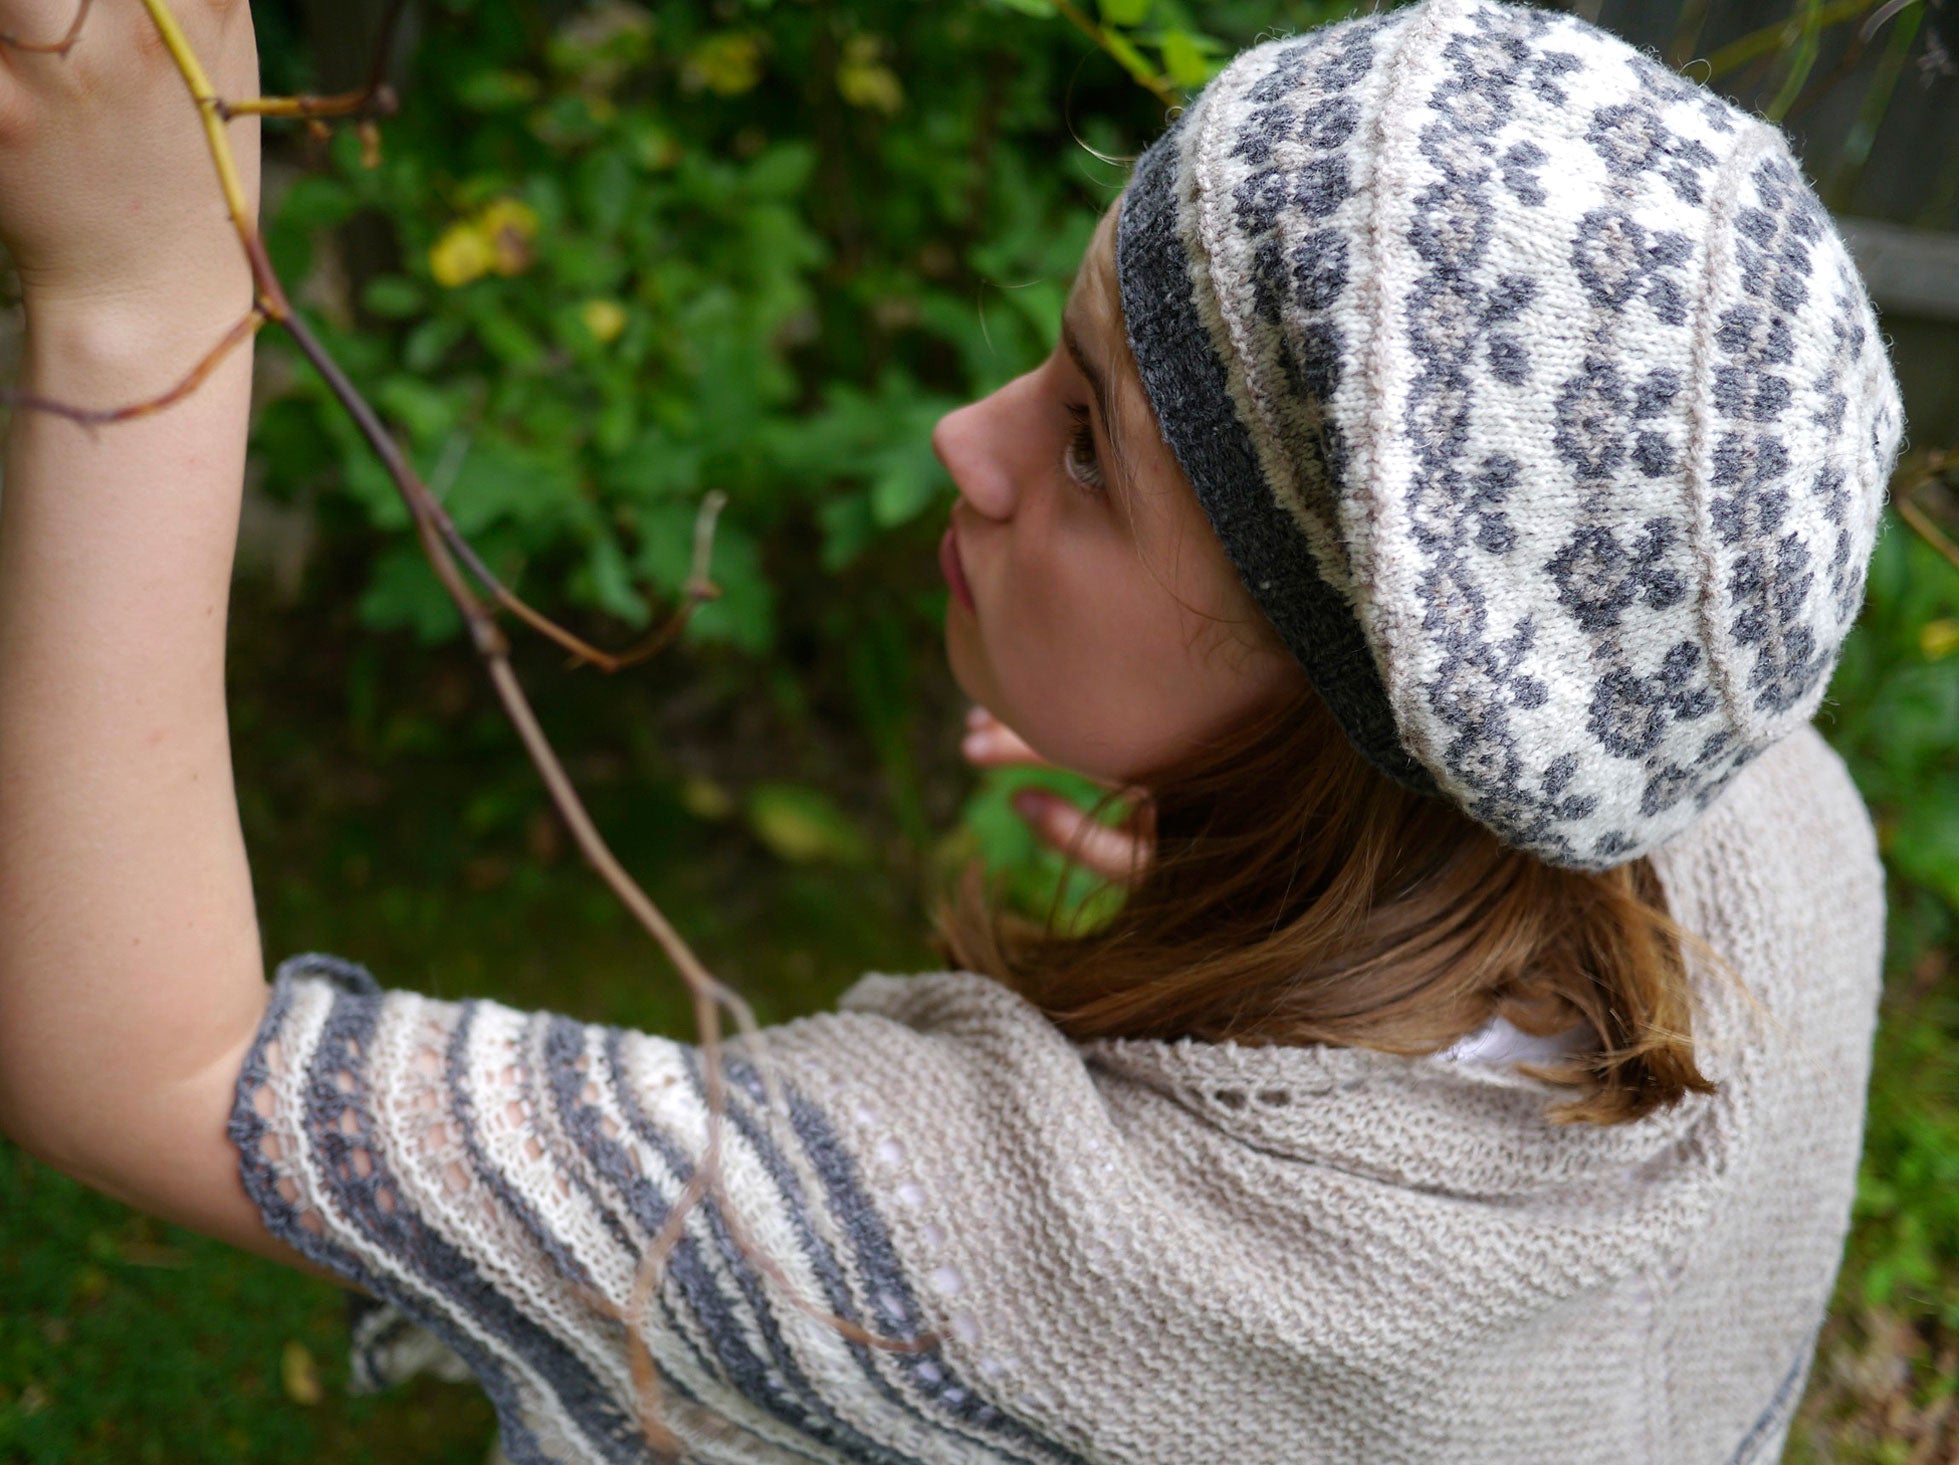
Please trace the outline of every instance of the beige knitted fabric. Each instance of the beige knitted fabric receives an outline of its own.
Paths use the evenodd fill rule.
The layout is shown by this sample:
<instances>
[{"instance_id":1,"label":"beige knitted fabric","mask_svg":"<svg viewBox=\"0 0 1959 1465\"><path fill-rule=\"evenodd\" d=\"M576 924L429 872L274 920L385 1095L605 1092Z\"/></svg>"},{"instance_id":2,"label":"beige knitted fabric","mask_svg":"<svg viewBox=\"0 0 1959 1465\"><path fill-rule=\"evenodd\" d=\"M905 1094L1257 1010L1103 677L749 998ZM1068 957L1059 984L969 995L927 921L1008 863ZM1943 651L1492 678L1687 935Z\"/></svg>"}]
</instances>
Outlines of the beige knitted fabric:
<instances>
[{"instance_id":1,"label":"beige knitted fabric","mask_svg":"<svg viewBox=\"0 0 1959 1465\"><path fill-rule=\"evenodd\" d=\"M1021 1000L971 974L865 978L836 1013L773 1029L766 1044L789 1114L773 1117L751 1068L738 1063L725 1147L731 1209L806 1298L889 1332L940 1335L924 1354L872 1353L802 1316L736 1252L725 1213L697 1212L647 1325L679 1424L700 1461L1083 1461L1175 1465L1341 1462L1751 1462L1777 1457L1839 1262L1858 1152L1884 922L1881 875L1868 818L1838 759L1806 728L1745 769L1697 824L1654 855L1676 914L1733 961L1748 994L1703 973L1696 1037L1720 1093L1628 1127L1551 1127L1540 1115L1551 1091L1509 1070L1352 1050L1119 1042L1073 1047ZM701 1150L700 1072L690 1048L558 1018L374 992L339 967L286 972L233 1118L246 1180L275 1231L441 1334L493 1394L512 1461L639 1460L621 1330L592 1299L625 1305L637 1258Z\"/></svg>"}]
</instances>

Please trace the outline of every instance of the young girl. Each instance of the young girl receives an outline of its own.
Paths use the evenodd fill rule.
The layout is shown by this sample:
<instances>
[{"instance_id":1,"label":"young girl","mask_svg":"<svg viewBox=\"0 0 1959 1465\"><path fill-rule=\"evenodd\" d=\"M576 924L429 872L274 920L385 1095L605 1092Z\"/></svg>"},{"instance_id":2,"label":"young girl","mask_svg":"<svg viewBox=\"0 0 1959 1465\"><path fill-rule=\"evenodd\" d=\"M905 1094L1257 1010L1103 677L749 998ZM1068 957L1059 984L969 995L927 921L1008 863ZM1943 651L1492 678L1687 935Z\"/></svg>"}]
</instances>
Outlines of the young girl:
<instances>
[{"instance_id":1,"label":"young girl","mask_svg":"<svg viewBox=\"0 0 1959 1465\"><path fill-rule=\"evenodd\" d=\"M950 661L996 747L1008 727L1053 761L1147 791L1152 842L1095 856L1133 888L1105 928L1071 937L1020 928L968 903L946 931L961 972L864 979L842 1008L730 1047L720 1195L691 1212L654 1295L633 1281L704 1152L706 1073L690 1047L559 1017L382 991L350 963L300 957L265 986L227 756L221 651L250 376L241 354L172 410L97 433L29 412L11 425L0 558L0 1118L20 1144L115 1196L265 1254L331 1272L433 1331L491 1393L514 1461L636 1461L653 1453L634 1410L628 1328L657 1361L665 1422L699 1461L1770 1461L1784 1438L1835 1272L1853 1186L1884 916L1872 829L1841 765L1807 725L1853 616L1901 419L1865 292L1779 135L1578 19L1481 0L1427 0L1243 53L1147 153L1083 259L1055 354L936 432L959 495L944 548ZM4 53L0 221L27 293L26 391L92 405L152 395L237 317L249 286L207 177L197 120L133 3L99 0L72 56ZM243 6L196 0L184 18L222 93L251 94L254 46ZM0 0L0 30L31 39L61 35L73 0Z\"/></svg>"}]
</instances>

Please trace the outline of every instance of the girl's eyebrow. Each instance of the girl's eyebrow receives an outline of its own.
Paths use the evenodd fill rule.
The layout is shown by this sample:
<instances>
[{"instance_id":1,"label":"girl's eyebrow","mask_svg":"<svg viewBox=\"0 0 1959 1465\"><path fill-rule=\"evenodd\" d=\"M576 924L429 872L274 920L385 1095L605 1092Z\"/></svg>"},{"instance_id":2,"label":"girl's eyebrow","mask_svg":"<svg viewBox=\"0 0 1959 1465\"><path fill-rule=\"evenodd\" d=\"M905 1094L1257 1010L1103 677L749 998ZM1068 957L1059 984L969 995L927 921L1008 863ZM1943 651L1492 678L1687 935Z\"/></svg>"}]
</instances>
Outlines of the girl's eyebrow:
<instances>
[{"instance_id":1,"label":"girl's eyebrow","mask_svg":"<svg viewBox=\"0 0 1959 1465\"><path fill-rule=\"evenodd\" d=\"M1109 427L1109 437L1115 440L1115 419L1109 415L1109 385L1100 364L1089 359L1089 354L1081 348L1081 337L1075 334L1075 328L1065 315L1062 319L1062 348L1075 363L1075 369L1085 376L1089 389L1095 396L1095 407Z\"/></svg>"},{"instance_id":2,"label":"girl's eyebrow","mask_svg":"<svg viewBox=\"0 0 1959 1465\"><path fill-rule=\"evenodd\" d=\"M1076 331L1064 313L1061 325L1061 340L1065 350L1088 383L1105 428L1105 432L1125 478L1129 477L1129 467L1118 436L1116 422L1110 410L1106 377L1099 364L1090 359Z\"/></svg>"}]
</instances>

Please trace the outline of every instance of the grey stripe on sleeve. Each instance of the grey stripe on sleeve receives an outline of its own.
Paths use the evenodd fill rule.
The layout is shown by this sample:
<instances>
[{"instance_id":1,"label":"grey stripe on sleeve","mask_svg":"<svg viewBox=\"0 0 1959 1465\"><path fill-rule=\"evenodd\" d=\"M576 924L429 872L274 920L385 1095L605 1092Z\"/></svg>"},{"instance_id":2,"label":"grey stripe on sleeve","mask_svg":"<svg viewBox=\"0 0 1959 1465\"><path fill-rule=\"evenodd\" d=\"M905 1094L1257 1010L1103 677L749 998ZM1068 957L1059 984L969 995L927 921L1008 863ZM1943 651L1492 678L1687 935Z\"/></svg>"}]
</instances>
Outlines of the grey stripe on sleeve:
<instances>
[{"instance_id":1,"label":"grey stripe on sleeve","mask_svg":"<svg viewBox=\"0 0 1959 1465\"><path fill-rule=\"evenodd\" d=\"M724 1377L753 1405L818 1442L844 1451L848 1458L884 1465L919 1465L907 1456L866 1435L837 1414L810 1383L783 1336L758 1275L734 1245L718 1206L705 1199L698 1209L728 1276L740 1294L740 1303L726 1295L694 1238L684 1235L673 1249L667 1268L719 1362ZM683 1185L693 1176L693 1158L652 1120L624 1078L615 1036L608 1052L614 1095L633 1133L658 1154L678 1185ZM568 1115L582 1107L585 1116L567 1122L576 1139L594 1155L618 1146L598 1128L599 1113L580 1098L584 1075L553 1058L553 1082L562 1086L561 1109ZM624 1192L649 1235L666 1223L669 1201L642 1176ZM743 1326L742 1304L768 1352L766 1360L754 1353ZM577 1025L558 1019L570 1038L583 1045ZM785 1212L785 1218L802 1228L806 1219ZM561 1029L554 1025L553 1044L562 1043Z\"/></svg>"},{"instance_id":2,"label":"grey stripe on sleeve","mask_svg":"<svg viewBox=\"0 0 1959 1465\"><path fill-rule=\"evenodd\" d=\"M825 1188L827 1208L849 1238L857 1266L871 1288L879 1330L898 1337L912 1336L924 1328L924 1320L886 1224L858 1175L855 1161L819 1107L791 1088L787 1095L792 1125L816 1175ZM915 1355L893 1355L900 1368L912 1374L912 1384L965 1422L995 1430L1015 1444L1069 1465L1088 1465L1082 1456L1019 1419L950 1372L942 1357L928 1359ZM760 1082L750 1069L743 1086L753 1099L760 1093Z\"/></svg>"},{"instance_id":3,"label":"grey stripe on sleeve","mask_svg":"<svg viewBox=\"0 0 1959 1465\"><path fill-rule=\"evenodd\" d=\"M343 1215L430 1295L415 1294L393 1277L363 1266L352 1279L426 1326L452 1348L478 1378L496 1408L505 1450L515 1465L579 1465L551 1459L527 1423L511 1363L524 1367L555 1395L559 1411L600 1460L636 1465L647 1457L637 1424L582 1362L484 1277L468 1256L409 1208L373 1132L363 1058L370 1051L383 998L342 992L329 1012L306 1082L306 1134L313 1149L315 1178ZM465 1318L491 1339L489 1346L459 1321Z\"/></svg>"},{"instance_id":4,"label":"grey stripe on sleeve","mask_svg":"<svg viewBox=\"0 0 1959 1465\"><path fill-rule=\"evenodd\" d=\"M468 1045L480 1004L464 1003L450 1041L444 1072L453 1112L473 1169L509 1208L562 1275L597 1293L597 1281L495 1164L481 1143L474 1100L466 1082ZM560 1163L557 1172L589 1199L610 1236L629 1252L634 1246L619 1218L608 1209L584 1175ZM662 1388L692 1405L699 1402L690 1390L654 1361ZM529 1085L537 1084L537 1064L524 1064ZM540 1024L534 1016L525 1022L527 1032ZM670 1324L672 1320L662 1300L661 1310Z\"/></svg>"},{"instance_id":5,"label":"grey stripe on sleeve","mask_svg":"<svg viewBox=\"0 0 1959 1465\"><path fill-rule=\"evenodd\" d=\"M1729 1465L1751 1465L1789 1407L1806 1372L1816 1347L1816 1334L1812 1333L1800 1350L1765 1409L1731 1456Z\"/></svg>"},{"instance_id":6,"label":"grey stripe on sleeve","mask_svg":"<svg viewBox=\"0 0 1959 1465\"><path fill-rule=\"evenodd\" d=\"M768 1096L754 1065L729 1055L723 1062L729 1081L727 1117L765 1168L797 1223L795 1229L813 1269L823 1283L826 1304L837 1316L862 1324L863 1317L846 1271L826 1239L804 1220L812 1203L804 1194L800 1179L760 1117L768 1112ZM928 1359L939 1376L936 1381L905 1365L921 1360L919 1355L891 1354L912 1388L930 1402L935 1414L927 1414L897 1390L877 1366L871 1347L852 1342L846 1345L872 1388L909 1418L938 1431L947 1428L937 1414L948 1414L965 1424L990 1433L1012 1438L1020 1427L999 1409L953 1376L941 1357ZM965 1443L993 1450L1000 1459L1024 1465L1028 1456L1009 1453L1003 1440L981 1440L962 1434ZM872 1270L862 1273L872 1294L889 1289L889 1279ZM706 1103L697 1060L690 1066L701 1102ZM784 1086L785 1096L792 1105L808 1103L790 1086ZM914 1324L906 1335L919 1331Z\"/></svg>"}]
</instances>

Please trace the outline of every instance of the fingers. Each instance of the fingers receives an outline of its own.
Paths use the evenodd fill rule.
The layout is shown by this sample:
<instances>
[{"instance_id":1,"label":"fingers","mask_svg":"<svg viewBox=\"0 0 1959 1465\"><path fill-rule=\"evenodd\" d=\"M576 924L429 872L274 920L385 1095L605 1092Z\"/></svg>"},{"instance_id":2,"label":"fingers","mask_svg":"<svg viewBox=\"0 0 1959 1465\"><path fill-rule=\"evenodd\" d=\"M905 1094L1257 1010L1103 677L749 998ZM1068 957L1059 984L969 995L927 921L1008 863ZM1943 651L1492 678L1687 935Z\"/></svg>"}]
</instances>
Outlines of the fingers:
<instances>
[{"instance_id":1,"label":"fingers","mask_svg":"<svg viewBox=\"0 0 1959 1465\"><path fill-rule=\"evenodd\" d=\"M1050 790L1026 787L1012 797L1013 808L1043 843L1067 856L1083 868L1106 879L1132 884L1153 853L1153 823L1150 806L1142 790L1129 790L1127 796L1137 800L1134 814L1117 826L1104 824L1071 800ZM960 751L977 768L1055 766L983 706L974 706L968 713Z\"/></svg>"},{"instance_id":2,"label":"fingers","mask_svg":"<svg viewBox=\"0 0 1959 1465\"><path fill-rule=\"evenodd\" d=\"M1145 805L1125 823L1113 826L1103 824L1073 802L1050 791L1030 788L1019 791L1012 799L1014 809L1040 839L1094 874L1123 883L1133 883L1141 874L1152 850Z\"/></svg>"},{"instance_id":3,"label":"fingers","mask_svg":"<svg viewBox=\"0 0 1959 1465\"><path fill-rule=\"evenodd\" d=\"M1049 766L1043 758L1015 733L985 708L976 706L966 716L967 731L960 746L963 756L976 767Z\"/></svg>"}]
</instances>

